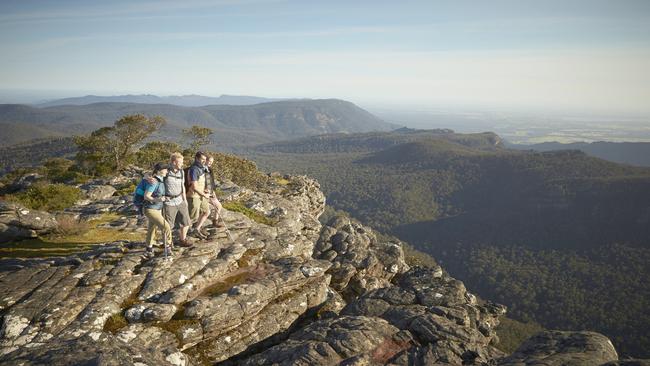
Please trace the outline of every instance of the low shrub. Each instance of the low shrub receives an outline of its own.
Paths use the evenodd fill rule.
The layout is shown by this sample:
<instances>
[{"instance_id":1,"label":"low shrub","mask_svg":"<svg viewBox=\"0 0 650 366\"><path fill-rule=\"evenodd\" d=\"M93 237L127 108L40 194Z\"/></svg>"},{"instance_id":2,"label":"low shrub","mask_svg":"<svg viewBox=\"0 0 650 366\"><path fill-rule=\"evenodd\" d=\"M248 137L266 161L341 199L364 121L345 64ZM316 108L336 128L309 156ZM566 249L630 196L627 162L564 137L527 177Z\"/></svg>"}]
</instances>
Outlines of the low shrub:
<instances>
[{"instance_id":1,"label":"low shrub","mask_svg":"<svg viewBox=\"0 0 650 366\"><path fill-rule=\"evenodd\" d=\"M29 208L37 210L54 211L62 210L71 206L82 197L81 190L76 187L63 184L52 184L38 183L31 186L25 191L13 195L10 198L24 205Z\"/></svg>"},{"instance_id":2,"label":"low shrub","mask_svg":"<svg viewBox=\"0 0 650 366\"><path fill-rule=\"evenodd\" d=\"M72 215L66 214L57 215L56 219L58 223L58 226L52 234L52 236L61 237L84 234L90 230L92 226L89 222L76 218Z\"/></svg>"}]
</instances>

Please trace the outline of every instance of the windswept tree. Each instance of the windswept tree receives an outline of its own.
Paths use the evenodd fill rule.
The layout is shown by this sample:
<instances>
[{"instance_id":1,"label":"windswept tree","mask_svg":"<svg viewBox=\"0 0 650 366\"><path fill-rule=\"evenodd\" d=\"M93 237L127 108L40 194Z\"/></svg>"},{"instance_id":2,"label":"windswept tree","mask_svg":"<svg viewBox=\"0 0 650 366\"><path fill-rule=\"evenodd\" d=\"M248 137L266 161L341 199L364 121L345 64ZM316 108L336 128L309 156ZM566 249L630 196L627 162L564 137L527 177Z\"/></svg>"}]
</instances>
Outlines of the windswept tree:
<instances>
[{"instance_id":1,"label":"windswept tree","mask_svg":"<svg viewBox=\"0 0 650 366\"><path fill-rule=\"evenodd\" d=\"M103 175L115 170L121 170L130 162L142 141L163 126L165 122L164 117L156 116L150 118L140 114L125 116L115 122L114 126L101 128L92 132L89 136L76 136L74 140L78 148L78 152L76 158L81 168L85 171L92 174Z\"/></svg>"},{"instance_id":2,"label":"windswept tree","mask_svg":"<svg viewBox=\"0 0 650 366\"><path fill-rule=\"evenodd\" d=\"M213 133L213 130L209 128L196 125L193 125L191 128L182 130L184 138L188 141L187 148L193 153L201 149L202 146L208 145L212 142L210 137Z\"/></svg>"}]
</instances>

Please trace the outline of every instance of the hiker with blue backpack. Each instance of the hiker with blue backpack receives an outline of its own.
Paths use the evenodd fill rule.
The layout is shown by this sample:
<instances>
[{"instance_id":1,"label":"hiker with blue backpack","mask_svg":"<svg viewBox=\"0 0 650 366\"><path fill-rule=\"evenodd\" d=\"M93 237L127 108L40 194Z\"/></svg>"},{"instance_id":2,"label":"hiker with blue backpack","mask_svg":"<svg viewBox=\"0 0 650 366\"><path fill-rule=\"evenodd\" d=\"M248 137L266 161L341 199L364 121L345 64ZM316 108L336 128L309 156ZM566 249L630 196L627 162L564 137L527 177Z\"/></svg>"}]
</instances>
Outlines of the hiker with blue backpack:
<instances>
[{"instance_id":1,"label":"hiker with blue backpack","mask_svg":"<svg viewBox=\"0 0 650 366\"><path fill-rule=\"evenodd\" d=\"M145 255L148 259L154 257L154 253L153 246L156 232L159 228L163 233L164 251L165 256L172 254L169 245L171 242L171 228L161 212L164 208L164 202L168 200L165 194L165 187L164 180L169 170L169 165L164 163L157 163L154 167L152 175L153 179L144 178L136 188L134 199L134 203L140 214L143 214L148 220L148 224L146 242L146 250Z\"/></svg>"}]
</instances>

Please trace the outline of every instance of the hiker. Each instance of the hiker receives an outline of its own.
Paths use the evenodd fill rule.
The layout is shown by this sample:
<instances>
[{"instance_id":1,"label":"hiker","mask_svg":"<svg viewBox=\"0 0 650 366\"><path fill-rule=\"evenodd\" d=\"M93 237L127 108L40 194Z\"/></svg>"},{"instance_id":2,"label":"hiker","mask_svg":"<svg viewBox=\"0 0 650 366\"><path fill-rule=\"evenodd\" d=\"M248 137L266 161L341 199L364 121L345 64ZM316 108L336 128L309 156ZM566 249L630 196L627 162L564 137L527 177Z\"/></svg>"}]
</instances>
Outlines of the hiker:
<instances>
[{"instance_id":1,"label":"hiker","mask_svg":"<svg viewBox=\"0 0 650 366\"><path fill-rule=\"evenodd\" d=\"M200 151L195 154L195 158L194 162L187 172L187 197L191 221L195 224L190 234L200 239L207 240L207 235L201 231L202 227L209 215L209 203L210 199L209 195L205 193L207 184L206 183L205 165L207 161L207 155Z\"/></svg>"},{"instance_id":2,"label":"hiker","mask_svg":"<svg viewBox=\"0 0 650 366\"><path fill-rule=\"evenodd\" d=\"M207 160L205 172L209 176L210 184L206 184L206 192L211 198L210 203L214 208L213 215L210 211L208 216L212 216L212 223L213 229L212 233L209 237L216 237L216 229L224 227L226 225L219 222L222 206L218 199L215 191L216 187L214 175L214 171L212 169L212 165L214 162L214 156L209 156Z\"/></svg>"},{"instance_id":3,"label":"hiker","mask_svg":"<svg viewBox=\"0 0 650 366\"><path fill-rule=\"evenodd\" d=\"M188 241L187 236L188 231L191 225L191 222L186 195L185 184L185 176L183 168L184 156L178 152L174 152L170 157L170 168L164 180L165 190L167 200L165 204L164 216L167 222L173 227L178 216L179 218L179 240L178 245L184 247L191 247L194 245Z\"/></svg>"},{"instance_id":4,"label":"hiker","mask_svg":"<svg viewBox=\"0 0 650 366\"><path fill-rule=\"evenodd\" d=\"M171 241L171 230L170 226L161 213L164 203L168 199L165 195L165 188L164 179L168 172L169 166L163 163L156 163L152 174L155 180L153 184L147 178L143 179L144 200L143 207L143 211L148 220L148 227L146 241L147 248L145 255L149 258L154 256L153 244L157 228L163 231L163 240L166 246L165 251L167 251L167 246Z\"/></svg>"},{"instance_id":5,"label":"hiker","mask_svg":"<svg viewBox=\"0 0 650 366\"><path fill-rule=\"evenodd\" d=\"M206 184L206 193L212 198L210 202L214 207L216 211L215 214L215 219L220 215L222 208L221 202L217 199L216 192L214 191L216 184L215 186L214 172L212 166L214 162L214 156L209 156L207 160L205 172L209 175L210 184Z\"/></svg>"}]
</instances>

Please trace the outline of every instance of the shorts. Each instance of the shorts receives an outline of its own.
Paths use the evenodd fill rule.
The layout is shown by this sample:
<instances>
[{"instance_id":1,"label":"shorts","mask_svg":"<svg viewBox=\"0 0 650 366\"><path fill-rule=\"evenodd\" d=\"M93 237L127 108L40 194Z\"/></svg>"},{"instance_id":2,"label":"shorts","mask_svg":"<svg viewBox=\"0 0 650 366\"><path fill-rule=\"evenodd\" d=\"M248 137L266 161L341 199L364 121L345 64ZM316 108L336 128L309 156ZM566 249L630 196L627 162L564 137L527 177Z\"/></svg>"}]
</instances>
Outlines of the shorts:
<instances>
[{"instance_id":1,"label":"shorts","mask_svg":"<svg viewBox=\"0 0 650 366\"><path fill-rule=\"evenodd\" d=\"M189 210L189 214L192 222L196 222L201 215L202 214L209 213L209 205L208 198L204 198L200 196L196 196L194 197L188 197Z\"/></svg>"},{"instance_id":2,"label":"shorts","mask_svg":"<svg viewBox=\"0 0 650 366\"><path fill-rule=\"evenodd\" d=\"M178 221L180 227L191 226L191 221L187 201L183 200L180 204L176 205L164 205L164 213L165 219L169 222L172 227L175 226L175 222Z\"/></svg>"}]
</instances>

